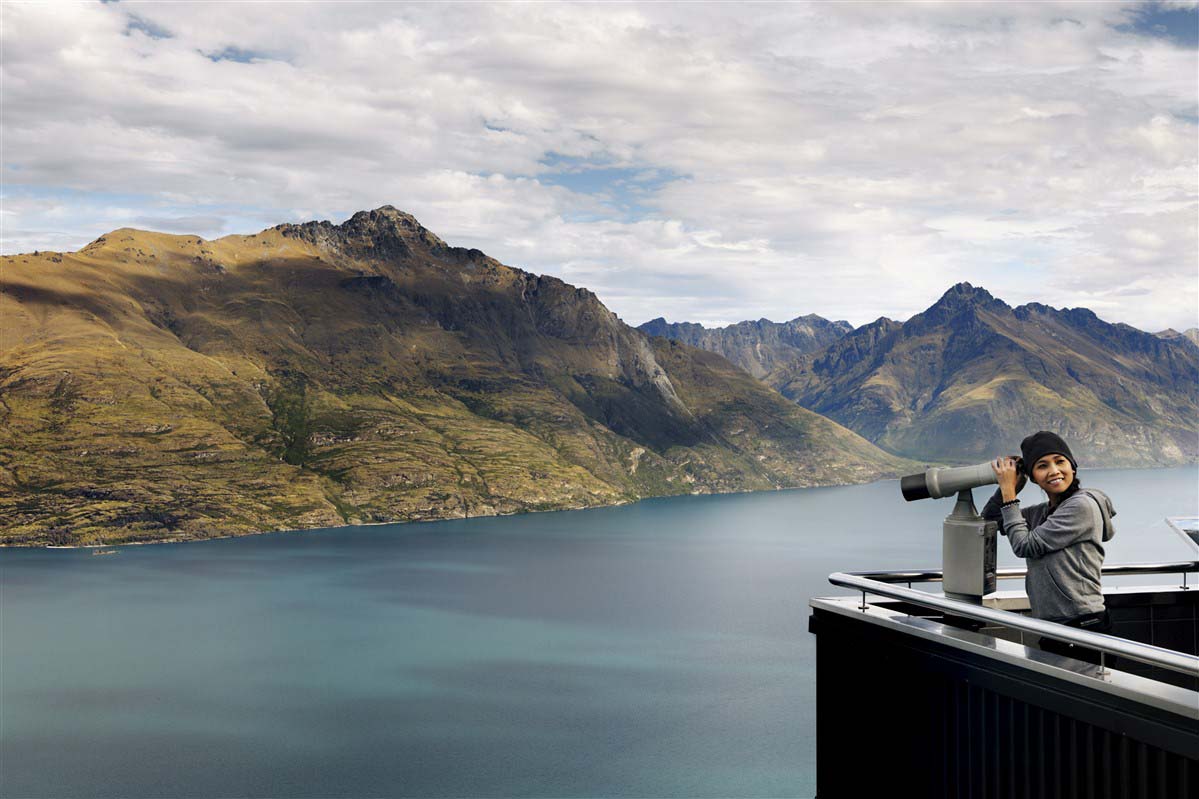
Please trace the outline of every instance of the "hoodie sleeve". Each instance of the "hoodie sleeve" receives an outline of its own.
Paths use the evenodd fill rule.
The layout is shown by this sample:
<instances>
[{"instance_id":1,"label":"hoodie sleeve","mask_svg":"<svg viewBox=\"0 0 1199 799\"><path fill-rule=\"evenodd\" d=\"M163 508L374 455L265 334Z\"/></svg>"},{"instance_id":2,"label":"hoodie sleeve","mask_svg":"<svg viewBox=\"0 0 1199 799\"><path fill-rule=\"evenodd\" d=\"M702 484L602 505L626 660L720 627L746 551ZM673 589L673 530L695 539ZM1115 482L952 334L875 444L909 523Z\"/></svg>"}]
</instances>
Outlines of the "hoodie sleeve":
<instances>
[{"instance_id":1,"label":"hoodie sleeve","mask_svg":"<svg viewBox=\"0 0 1199 799\"><path fill-rule=\"evenodd\" d=\"M1039 503L1030 507L1021 509L1019 505L1015 504L1004 508L1001 490L997 488L993 495L984 506L980 514L984 520L998 522L1000 534L1007 535L1007 530L1004 511L1010 508L1019 510L1025 523L1025 529L1032 525L1032 521L1044 508L1044 503Z\"/></svg>"},{"instance_id":2,"label":"hoodie sleeve","mask_svg":"<svg viewBox=\"0 0 1199 799\"><path fill-rule=\"evenodd\" d=\"M1050 516L1030 530L1028 522L1018 505L1014 504L1002 508L1002 523L1015 555L1024 558L1038 558L1071 545L1079 541L1095 538L1096 529L1102 525L1102 520L1096 518L1099 513L1098 505L1079 493L1065 500Z\"/></svg>"},{"instance_id":3,"label":"hoodie sleeve","mask_svg":"<svg viewBox=\"0 0 1199 799\"><path fill-rule=\"evenodd\" d=\"M999 523L1002 531L1003 527L1003 521L1001 507L1003 502L1000 488L996 490L984 506L980 514L982 518L988 521L995 521Z\"/></svg>"}]
</instances>

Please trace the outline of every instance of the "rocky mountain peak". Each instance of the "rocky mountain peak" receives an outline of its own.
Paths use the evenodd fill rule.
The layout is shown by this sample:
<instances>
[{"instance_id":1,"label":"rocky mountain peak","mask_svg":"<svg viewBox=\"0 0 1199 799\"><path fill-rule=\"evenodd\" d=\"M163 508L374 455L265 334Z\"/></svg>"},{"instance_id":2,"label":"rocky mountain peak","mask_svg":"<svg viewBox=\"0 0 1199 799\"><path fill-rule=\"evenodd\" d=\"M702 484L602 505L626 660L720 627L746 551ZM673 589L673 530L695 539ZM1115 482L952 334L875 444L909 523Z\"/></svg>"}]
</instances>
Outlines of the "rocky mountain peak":
<instances>
[{"instance_id":1,"label":"rocky mountain peak","mask_svg":"<svg viewBox=\"0 0 1199 799\"><path fill-rule=\"evenodd\" d=\"M1006 308L1006 304L996 298L985 289L981 287L976 287L967 282L961 282L948 289L937 302L929 310L939 307L946 308L957 308L969 305L983 306L996 305Z\"/></svg>"},{"instance_id":2,"label":"rocky mountain peak","mask_svg":"<svg viewBox=\"0 0 1199 799\"><path fill-rule=\"evenodd\" d=\"M356 212L350 219L337 226L327 221L277 225L276 229L286 236L298 238L314 244L361 257L392 258L411 256L415 252L424 251L442 255L451 249L438 237L422 226L415 217L390 205L384 205L376 209Z\"/></svg>"},{"instance_id":3,"label":"rocky mountain peak","mask_svg":"<svg viewBox=\"0 0 1199 799\"><path fill-rule=\"evenodd\" d=\"M1168 328L1153 334L1162 339L1179 342L1189 341L1191 344L1199 345L1199 328L1191 328L1181 332L1172 328Z\"/></svg>"},{"instance_id":4,"label":"rocky mountain peak","mask_svg":"<svg viewBox=\"0 0 1199 799\"><path fill-rule=\"evenodd\" d=\"M397 232L411 236L434 236L423 227L415 217L388 204L372 210L358 211L348 220L338 227L347 232L375 235L385 235Z\"/></svg>"},{"instance_id":5,"label":"rocky mountain peak","mask_svg":"<svg viewBox=\"0 0 1199 799\"><path fill-rule=\"evenodd\" d=\"M831 321L815 314L809 314L792 319L787 322L781 324L785 327L794 330L826 330L842 336L850 332L855 328L848 321L844 320Z\"/></svg>"},{"instance_id":6,"label":"rocky mountain peak","mask_svg":"<svg viewBox=\"0 0 1199 799\"><path fill-rule=\"evenodd\" d=\"M926 329L939 327L967 317L973 317L979 310L1010 311L1010 307L981 287L976 287L965 281L955 285L945 292L940 299L926 310L909 320L911 332L918 334Z\"/></svg>"}]
</instances>

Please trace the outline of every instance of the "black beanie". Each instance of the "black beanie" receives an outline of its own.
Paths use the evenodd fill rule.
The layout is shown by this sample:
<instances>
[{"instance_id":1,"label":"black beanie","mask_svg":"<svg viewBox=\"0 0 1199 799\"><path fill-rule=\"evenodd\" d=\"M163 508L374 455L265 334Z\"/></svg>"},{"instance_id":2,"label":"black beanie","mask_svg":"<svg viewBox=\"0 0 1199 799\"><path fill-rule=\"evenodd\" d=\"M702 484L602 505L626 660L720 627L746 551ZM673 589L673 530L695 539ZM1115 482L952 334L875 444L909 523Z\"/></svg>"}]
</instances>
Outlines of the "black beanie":
<instances>
[{"instance_id":1,"label":"black beanie","mask_svg":"<svg viewBox=\"0 0 1199 799\"><path fill-rule=\"evenodd\" d=\"M1074 470L1077 471L1077 463L1065 441L1055 433L1047 431L1040 431L1025 438L1021 443L1021 449L1024 471L1031 478L1033 467L1037 461L1048 454L1063 454L1070 462Z\"/></svg>"}]
</instances>

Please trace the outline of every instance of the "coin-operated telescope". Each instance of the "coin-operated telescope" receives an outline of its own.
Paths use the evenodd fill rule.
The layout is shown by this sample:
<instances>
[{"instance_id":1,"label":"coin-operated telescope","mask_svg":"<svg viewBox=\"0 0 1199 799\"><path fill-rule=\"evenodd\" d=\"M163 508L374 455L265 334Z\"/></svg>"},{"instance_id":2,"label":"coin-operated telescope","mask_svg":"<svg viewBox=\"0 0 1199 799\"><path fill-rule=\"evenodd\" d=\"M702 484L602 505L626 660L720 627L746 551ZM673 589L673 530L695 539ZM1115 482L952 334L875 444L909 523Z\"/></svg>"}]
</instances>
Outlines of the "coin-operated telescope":
<instances>
[{"instance_id":1,"label":"coin-operated telescope","mask_svg":"<svg viewBox=\"0 0 1199 799\"><path fill-rule=\"evenodd\" d=\"M952 511L943 523L943 589L946 595L958 600L981 604L982 596L996 591L996 545L997 523L984 520L978 515L971 491L974 487L998 483L990 462L971 466L951 468L932 468L923 473L902 477L901 491L905 500L912 501L929 498L942 498L956 494L957 500Z\"/></svg>"}]
</instances>

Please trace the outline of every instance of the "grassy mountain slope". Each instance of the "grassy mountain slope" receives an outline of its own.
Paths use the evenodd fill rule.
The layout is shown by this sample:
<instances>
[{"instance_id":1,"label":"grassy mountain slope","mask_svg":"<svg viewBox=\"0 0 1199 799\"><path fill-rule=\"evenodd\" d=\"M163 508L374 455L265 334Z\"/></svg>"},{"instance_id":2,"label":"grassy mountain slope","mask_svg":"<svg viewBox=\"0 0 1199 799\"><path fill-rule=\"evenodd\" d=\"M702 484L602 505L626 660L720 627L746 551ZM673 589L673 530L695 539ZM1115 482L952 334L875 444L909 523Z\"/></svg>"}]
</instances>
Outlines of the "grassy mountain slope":
<instances>
[{"instance_id":1,"label":"grassy mountain slope","mask_svg":"<svg viewBox=\"0 0 1199 799\"><path fill-rule=\"evenodd\" d=\"M340 224L307 223L213 241L126 229L107 234L75 254L43 253L0 258L0 508L3 543L41 544L163 540L364 522L452 517L605 504L680 492L741 490L867 480L906 466L833 422L793 405L714 355L649 338L618 321L589 291L505 266L477 251L449 247L408 215L386 206Z\"/></svg>"}]
</instances>

